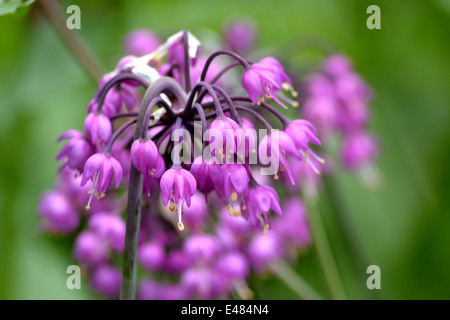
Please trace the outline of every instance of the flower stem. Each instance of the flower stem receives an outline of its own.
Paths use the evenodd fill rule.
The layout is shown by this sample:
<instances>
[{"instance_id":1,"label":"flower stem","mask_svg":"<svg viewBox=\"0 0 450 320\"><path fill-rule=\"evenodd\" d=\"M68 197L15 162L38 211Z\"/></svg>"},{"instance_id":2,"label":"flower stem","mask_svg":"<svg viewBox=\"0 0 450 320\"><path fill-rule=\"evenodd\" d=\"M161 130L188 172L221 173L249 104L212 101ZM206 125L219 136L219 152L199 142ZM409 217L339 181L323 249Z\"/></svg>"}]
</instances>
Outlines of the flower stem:
<instances>
[{"instance_id":1,"label":"flower stem","mask_svg":"<svg viewBox=\"0 0 450 320\"><path fill-rule=\"evenodd\" d=\"M346 299L341 280L337 268L329 243L325 230L322 217L316 203L308 203L308 210L314 243L325 278L325 280L329 289L332 299L339 300Z\"/></svg>"},{"instance_id":2,"label":"flower stem","mask_svg":"<svg viewBox=\"0 0 450 320\"><path fill-rule=\"evenodd\" d=\"M62 13L63 12L59 1L53 0L41 0L37 1L45 15L63 40L66 45L82 66L95 84L98 84L102 77L105 73L104 68L89 49L81 37L73 30L69 30L66 25L66 20Z\"/></svg>"},{"instance_id":3,"label":"flower stem","mask_svg":"<svg viewBox=\"0 0 450 320\"><path fill-rule=\"evenodd\" d=\"M279 260L270 266L270 268L274 274L296 293L299 297L305 300L323 300L323 298L296 272L286 263L281 260Z\"/></svg>"},{"instance_id":4,"label":"flower stem","mask_svg":"<svg viewBox=\"0 0 450 320\"><path fill-rule=\"evenodd\" d=\"M134 300L136 292L137 256L139 240L139 235L141 215L142 190L143 186L143 175L134 166L131 162L128 193L128 200L126 226L122 283L120 300ZM145 125L145 115L152 101L163 93L172 96L182 104L184 104L187 98L183 90L173 78L161 77L152 83L148 88L144 95L140 108L135 131L134 139L139 139L143 129Z\"/></svg>"}]
</instances>

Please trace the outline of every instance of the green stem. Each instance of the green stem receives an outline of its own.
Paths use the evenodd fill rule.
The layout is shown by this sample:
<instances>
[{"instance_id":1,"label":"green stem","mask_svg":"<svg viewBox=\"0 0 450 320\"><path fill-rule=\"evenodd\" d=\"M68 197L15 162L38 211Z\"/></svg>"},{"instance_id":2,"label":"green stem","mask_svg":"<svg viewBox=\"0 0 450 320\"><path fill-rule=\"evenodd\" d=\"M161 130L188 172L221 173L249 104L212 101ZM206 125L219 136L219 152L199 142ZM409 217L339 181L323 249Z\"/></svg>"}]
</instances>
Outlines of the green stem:
<instances>
[{"instance_id":1,"label":"green stem","mask_svg":"<svg viewBox=\"0 0 450 320\"><path fill-rule=\"evenodd\" d=\"M308 210L314 243L325 278L325 280L329 289L332 299L341 300L346 299L341 280L337 268L326 233L320 211L315 203L310 203L308 206Z\"/></svg>"},{"instance_id":2,"label":"green stem","mask_svg":"<svg viewBox=\"0 0 450 320\"><path fill-rule=\"evenodd\" d=\"M74 55L90 77L95 83L97 85L105 73L104 68L89 49L81 37L73 30L68 30L66 23L66 19L62 14L62 9L59 1L55 0L39 0L37 2L46 16L60 36L68 48Z\"/></svg>"},{"instance_id":3,"label":"green stem","mask_svg":"<svg viewBox=\"0 0 450 320\"><path fill-rule=\"evenodd\" d=\"M143 186L143 175L134 166L132 162L131 164L128 193L128 199L124 255L122 282L120 300L134 300L136 292L137 262L137 254L138 250L141 215L142 190ZM172 97L184 106L187 98L183 90L173 78L161 77L152 83L148 88L143 97L139 112L135 130L134 139L139 139L142 135L142 131L147 129L148 124L145 123L145 115L153 100L164 93Z\"/></svg>"},{"instance_id":4,"label":"green stem","mask_svg":"<svg viewBox=\"0 0 450 320\"><path fill-rule=\"evenodd\" d=\"M283 261L279 260L270 266L273 273L289 287L301 298L305 300L323 300L323 298L297 273L286 263Z\"/></svg>"}]
</instances>

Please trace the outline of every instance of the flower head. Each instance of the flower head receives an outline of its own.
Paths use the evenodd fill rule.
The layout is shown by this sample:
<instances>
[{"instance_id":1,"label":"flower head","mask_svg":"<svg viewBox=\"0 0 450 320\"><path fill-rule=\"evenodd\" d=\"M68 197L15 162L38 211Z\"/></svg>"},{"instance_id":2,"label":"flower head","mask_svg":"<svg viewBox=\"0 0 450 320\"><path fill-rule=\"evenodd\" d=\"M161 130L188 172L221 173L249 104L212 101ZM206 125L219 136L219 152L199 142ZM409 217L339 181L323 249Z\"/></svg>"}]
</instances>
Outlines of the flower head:
<instances>
[{"instance_id":1,"label":"flower head","mask_svg":"<svg viewBox=\"0 0 450 320\"><path fill-rule=\"evenodd\" d=\"M150 53L157 49L161 42L156 34L150 30L146 29L136 29L126 35L124 42L124 44L127 54L138 56L142 56Z\"/></svg>"},{"instance_id":2,"label":"flower head","mask_svg":"<svg viewBox=\"0 0 450 320\"><path fill-rule=\"evenodd\" d=\"M84 124L84 128L86 136L90 142L94 145L104 145L109 142L112 134L112 126L111 122L107 116L101 113L89 113L85 120Z\"/></svg>"},{"instance_id":3,"label":"flower head","mask_svg":"<svg viewBox=\"0 0 450 320\"><path fill-rule=\"evenodd\" d=\"M282 212L280 205L280 201L277 192L272 188L268 186L259 186L252 189L243 205L242 212L243 216L247 219L249 219L255 226L258 219L260 221L263 228L263 233L266 233L269 229L270 225L268 215L271 210L277 214L281 216Z\"/></svg>"},{"instance_id":4,"label":"flower head","mask_svg":"<svg viewBox=\"0 0 450 320\"><path fill-rule=\"evenodd\" d=\"M160 186L164 205L167 206L170 202L170 209L173 211L178 210L178 227L181 232L184 228L181 216L183 212L183 209L185 202L188 207L191 205L191 198L195 193L197 186L194 176L188 171L180 167L176 168L172 168L166 171L161 177Z\"/></svg>"},{"instance_id":5,"label":"flower head","mask_svg":"<svg viewBox=\"0 0 450 320\"><path fill-rule=\"evenodd\" d=\"M70 139L58 154L56 158L58 160L65 158L67 159L67 165L70 169L77 170L82 173L86 161L93 153L93 148L89 142L85 138L83 133L77 130L69 130L64 133L58 138L58 142L66 139Z\"/></svg>"},{"instance_id":6,"label":"flower head","mask_svg":"<svg viewBox=\"0 0 450 320\"><path fill-rule=\"evenodd\" d=\"M119 188L122 180L123 170L119 162L114 158L103 153L96 153L89 158L86 162L81 182L81 186L84 186L88 180L92 180L93 184L91 192L91 196L85 209L90 209L90 204L93 194L100 198L104 197L106 192L110 186L114 177L115 179L115 189Z\"/></svg>"},{"instance_id":7,"label":"flower head","mask_svg":"<svg viewBox=\"0 0 450 320\"><path fill-rule=\"evenodd\" d=\"M294 97L298 94L293 90L291 85L292 81L285 72L281 64L274 57L267 57L256 63L252 64L249 68L245 70L242 76L242 85L247 92L253 104L259 105L267 99L272 99L285 108L287 108L280 99L282 99L289 103L295 107L298 106L298 103L278 93L283 89L290 90Z\"/></svg>"}]
</instances>

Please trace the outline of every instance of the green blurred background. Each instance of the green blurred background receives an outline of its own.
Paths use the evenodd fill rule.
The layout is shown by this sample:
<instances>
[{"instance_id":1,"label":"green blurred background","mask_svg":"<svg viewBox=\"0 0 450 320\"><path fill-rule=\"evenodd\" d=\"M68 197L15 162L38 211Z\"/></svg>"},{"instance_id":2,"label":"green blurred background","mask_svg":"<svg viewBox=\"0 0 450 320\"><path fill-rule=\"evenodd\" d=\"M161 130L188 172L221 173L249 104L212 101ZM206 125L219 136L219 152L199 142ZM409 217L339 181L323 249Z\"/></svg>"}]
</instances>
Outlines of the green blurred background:
<instances>
[{"instance_id":1,"label":"green blurred background","mask_svg":"<svg viewBox=\"0 0 450 320\"><path fill-rule=\"evenodd\" d=\"M450 299L450 168L450 58L450 0L418 1L364 1L360 0L272 1L265 0L191 1L132 1L80 0L62 2L62 8L76 3L81 9L81 35L108 71L113 68L123 52L122 42L125 34L132 29L146 27L167 34L186 28L194 33L207 27L218 31L226 19L233 15L247 15L255 20L260 30L259 47L278 47L297 34L313 33L329 39L353 59L356 68L373 88L376 94L372 107L373 116L370 128L382 138L383 145L378 165L384 176L384 187L374 192L364 188L356 176L340 173L331 182L339 192L339 202L354 233L343 231L327 194L321 197L320 204L331 244L348 298L356 299ZM60 147L56 143L57 136L69 128L82 128L87 106L96 88L49 24L33 6L19 9L16 14L0 16L0 299L95 299L84 282L81 290L66 289L66 267L74 263L70 249L70 240L51 238L38 232L36 206L41 191L52 187L57 168L55 157ZM298 298L283 283L272 277L251 280L257 299L294 299ZM295 266L298 272L326 297L327 293L315 251L311 249ZM381 267L381 291L371 292L365 287L366 267L373 264ZM375 3L381 7L381 30L368 30L366 26L366 7ZM360 251L359 263L355 264L344 241L349 236Z\"/></svg>"}]
</instances>

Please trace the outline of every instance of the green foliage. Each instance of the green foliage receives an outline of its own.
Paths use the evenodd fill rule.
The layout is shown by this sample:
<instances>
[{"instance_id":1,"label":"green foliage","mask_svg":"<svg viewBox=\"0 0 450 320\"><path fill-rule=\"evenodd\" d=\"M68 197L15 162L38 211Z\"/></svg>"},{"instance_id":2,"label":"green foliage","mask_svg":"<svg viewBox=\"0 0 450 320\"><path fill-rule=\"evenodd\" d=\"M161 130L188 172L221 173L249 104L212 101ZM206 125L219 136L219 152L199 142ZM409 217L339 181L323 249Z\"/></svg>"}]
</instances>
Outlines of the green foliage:
<instances>
[{"instance_id":1,"label":"green foliage","mask_svg":"<svg viewBox=\"0 0 450 320\"><path fill-rule=\"evenodd\" d=\"M8 14L15 13L18 8L28 6L34 2L34 0L24 0L26 1L20 0L0 0L0 16L3 15Z\"/></svg>"}]
</instances>

